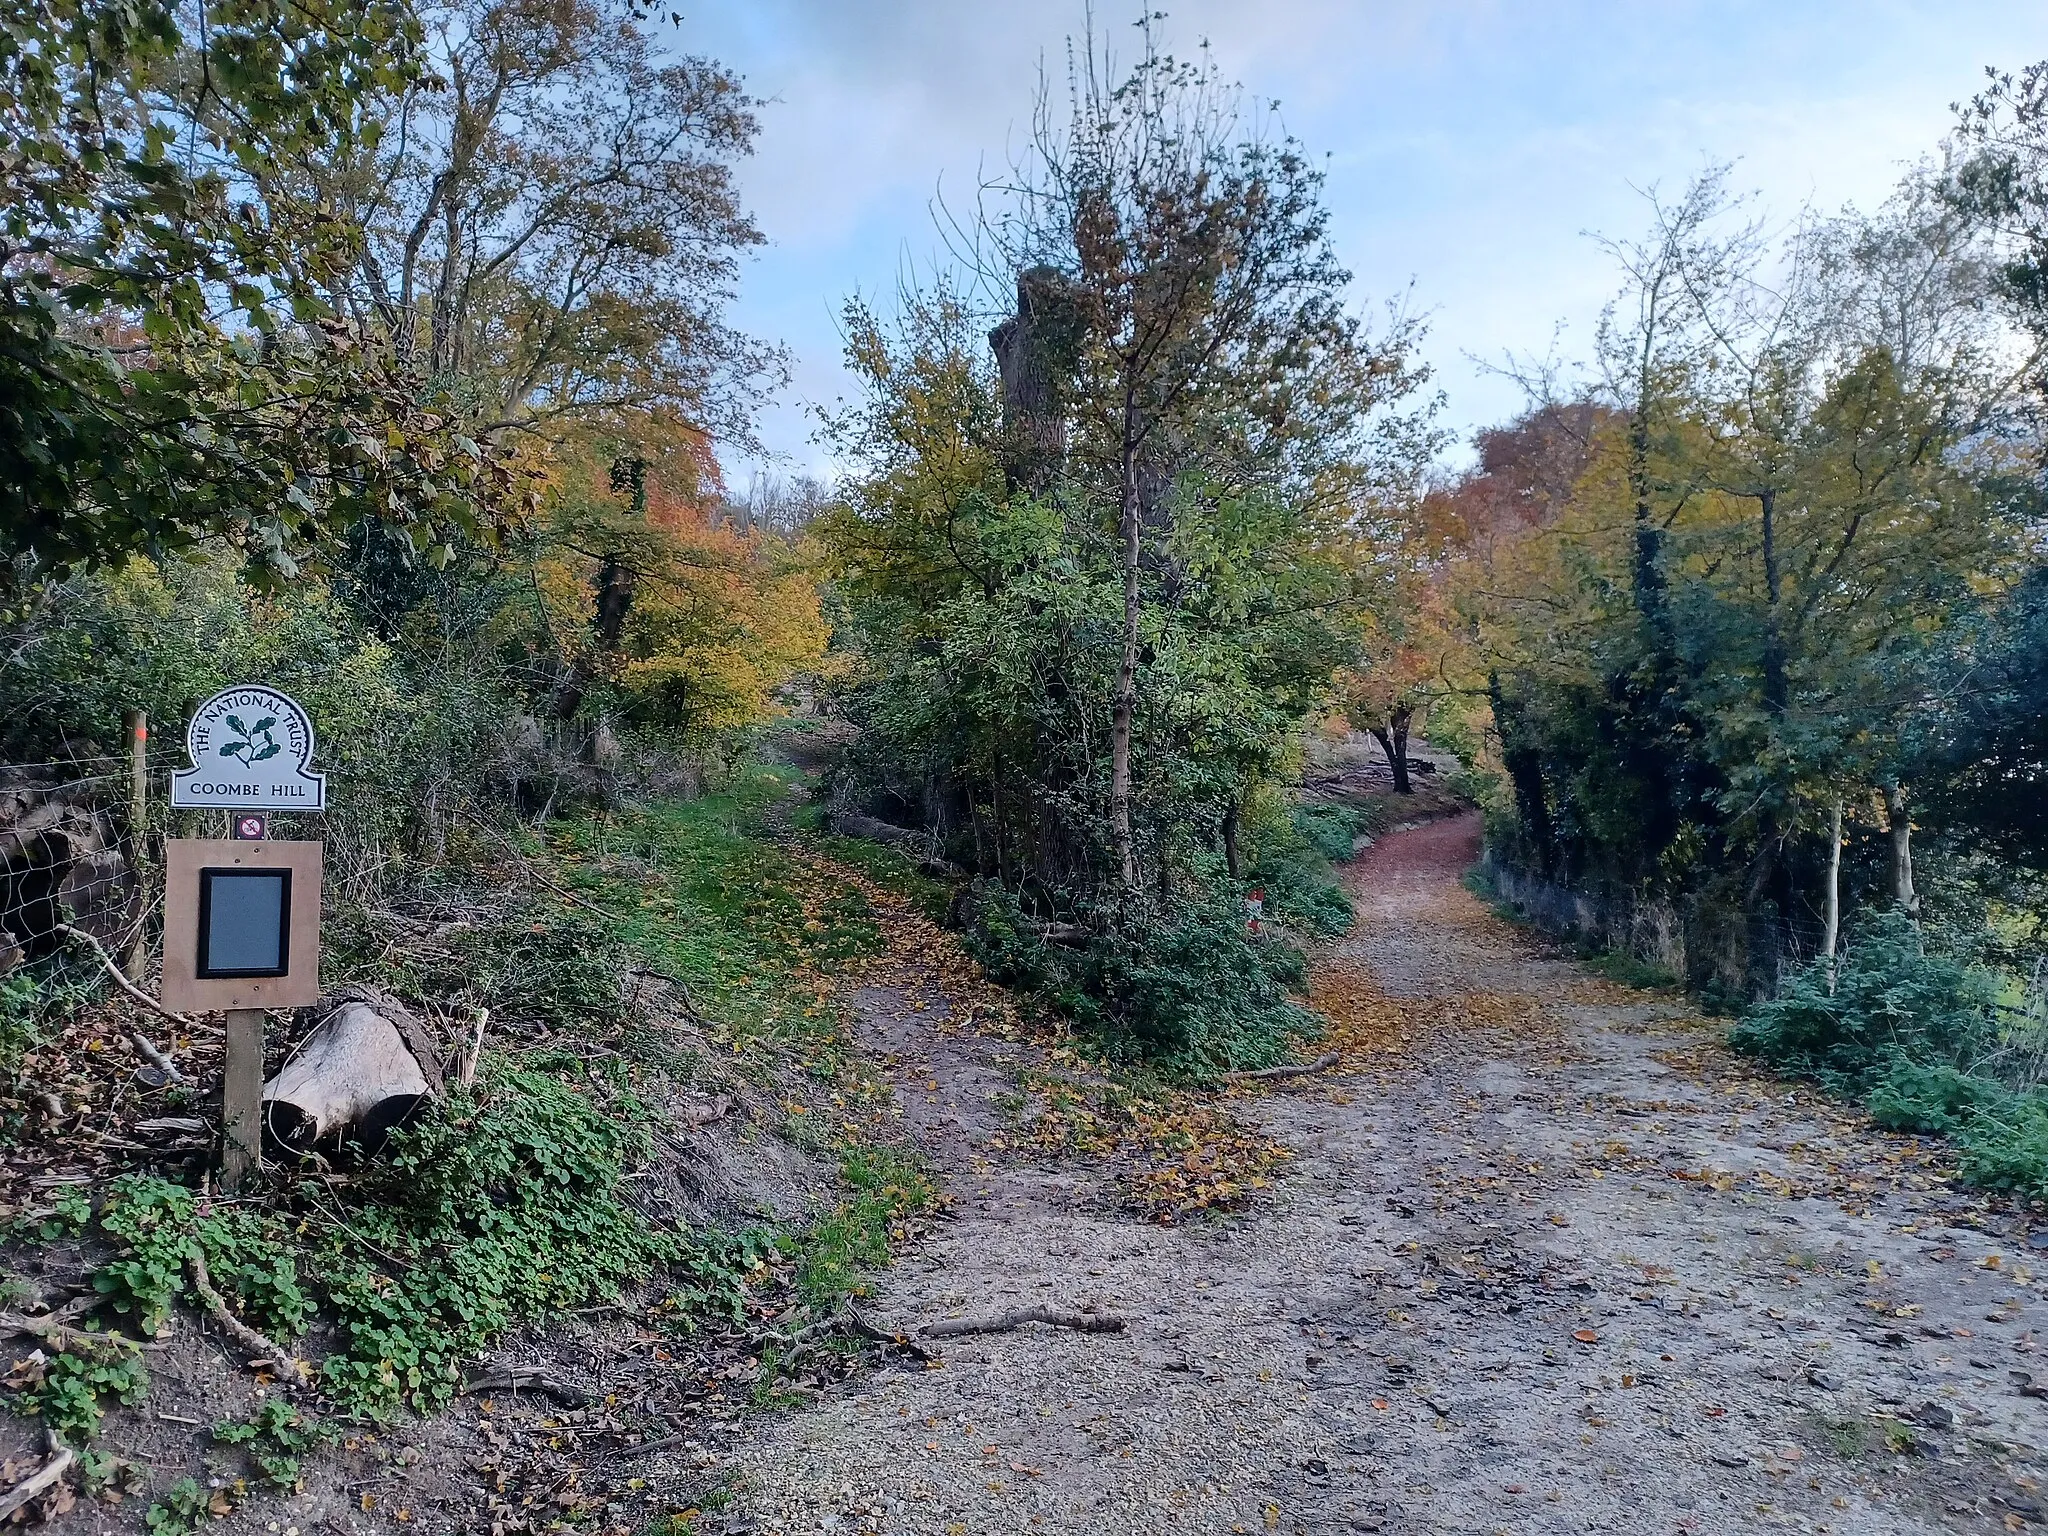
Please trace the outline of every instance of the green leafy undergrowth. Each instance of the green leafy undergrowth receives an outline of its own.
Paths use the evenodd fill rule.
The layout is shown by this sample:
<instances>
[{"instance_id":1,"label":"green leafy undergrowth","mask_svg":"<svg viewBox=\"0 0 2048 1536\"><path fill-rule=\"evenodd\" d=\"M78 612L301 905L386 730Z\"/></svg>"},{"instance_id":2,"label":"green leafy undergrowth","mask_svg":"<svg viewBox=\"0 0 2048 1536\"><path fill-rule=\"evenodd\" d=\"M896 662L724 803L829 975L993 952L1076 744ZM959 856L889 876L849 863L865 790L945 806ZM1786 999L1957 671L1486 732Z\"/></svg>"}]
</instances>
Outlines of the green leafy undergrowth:
<instances>
[{"instance_id":1,"label":"green leafy undergrowth","mask_svg":"<svg viewBox=\"0 0 2048 1536\"><path fill-rule=\"evenodd\" d=\"M984 892L966 944L993 980L1034 993L1077 1025L1111 1061L1143 1061L1185 1078L1212 1078L1221 1072L1261 1068L1283 1060L1292 1042L1311 1037L1321 1027L1316 1016L1293 1000L1307 985L1306 963L1300 951L1278 939L1248 934L1241 904L1225 890L1173 902L1157 913L1112 922L1081 946L1066 949L1043 942L1011 893L994 887Z\"/></svg>"},{"instance_id":2,"label":"green leafy undergrowth","mask_svg":"<svg viewBox=\"0 0 2048 1536\"><path fill-rule=\"evenodd\" d=\"M514 1323L609 1296L678 1256L676 1235L655 1229L623 1199L622 1179L648 1153L646 1107L630 1092L618 1063L608 1084L577 1081L532 1056L495 1062L474 1090L454 1092L443 1112L395 1136L382 1158L365 1173L355 1208L328 1216L312 1201L312 1266L336 1330L336 1346L322 1366L322 1389L343 1411L380 1419L403 1407L429 1411L449 1401L460 1385L460 1367Z\"/></svg>"},{"instance_id":3,"label":"green leafy undergrowth","mask_svg":"<svg viewBox=\"0 0 2048 1536\"><path fill-rule=\"evenodd\" d=\"M798 1247L792 1235L765 1225L695 1236L671 1268L676 1282L658 1310L686 1334L708 1326L740 1326L746 1324L749 1304L764 1279L791 1261Z\"/></svg>"},{"instance_id":4,"label":"green leafy undergrowth","mask_svg":"<svg viewBox=\"0 0 2048 1536\"><path fill-rule=\"evenodd\" d=\"M1926 945L1921 929L1901 912L1873 914L1853 937L1830 978L1828 965L1817 961L1790 977L1777 997L1752 1009L1731 1034L1731 1044L1783 1068L1864 1091L1899 1058L1923 1065L1967 1065L1988 1047L1995 1035L1992 1007L2000 986L1995 974Z\"/></svg>"},{"instance_id":5,"label":"green leafy undergrowth","mask_svg":"<svg viewBox=\"0 0 2048 1536\"><path fill-rule=\"evenodd\" d=\"M336 1438L333 1429L279 1395L266 1399L247 1419L216 1424L212 1434L217 1443L244 1447L253 1471L274 1487L290 1491L300 1485L301 1457Z\"/></svg>"},{"instance_id":6,"label":"green leafy undergrowth","mask_svg":"<svg viewBox=\"0 0 2048 1536\"><path fill-rule=\"evenodd\" d=\"M44 1239L94 1228L112 1244L116 1254L93 1275L94 1286L137 1335L159 1333L174 1302L185 1293L192 1254L202 1253L217 1288L258 1327L293 1338L312 1316L313 1303L300 1286L291 1242L283 1222L242 1208L203 1210L196 1191L158 1178L128 1174L112 1181L97 1215L82 1196L39 1225ZM82 1446L98 1433L107 1401L133 1405L146 1394L149 1375L129 1332L100 1333L91 1325L19 1387L16 1410L43 1418L65 1441Z\"/></svg>"},{"instance_id":7,"label":"green leafy undergrowth","mask_svg":"<svg viewBox=\"0 0 2048 1536\"><path fill-rule=\"evenodd\" d=\"M1864 1102L1876 1123L1891 1130L1949 1137L1956 1143L1961 1174L1974 1184L2048 1197L2048 1093L2039 1088L2016 1089L1978 1070L1999 1043L1993 1004L2000 986L1996 974L1928 945L1920 929L1901 914L1885 913L1868 922L1838 962L1831 992L1827 967L1818 961L1790 979L1777 998L1753 1008L1731 1033L1731 1044L1788 1072L1817 1079L1835 1091Z\"/></svg>"},{"instance_id":8,"label":"green leafy undergrowth","mask_svg":"<svg viewBox=\"0 0 2048 1536\"><path fill-rule=\"evenodd\" d=\"M78 1346L57 1354L39 1367L13 1378L22 1381L14 1407L25 1415L41 1418L58 1438L69 1445L82 1446L98 1434L107 1400L133 1406L145 1397L149 1379L142 1358L132 1346L108 1343Z\"/></svg>"},{"instance_id":9,"label":"green leafy undergrowth","mask_svg":"<svg viewBox=\"0 0 2048 1536\"><path fill-rule=\"evenodd\" d=\"M790 773L758 769L740 775L731 791L691 801L664 802L565 825L550 837L560 878L596 904L618 914L612 934L646 966L686 983L696 1003L741 1042L836 1035L839 1021L825 989L808 983L882 947L882 934L863 896L766 836L765 818L789 793Z\"/></svg>"},{"instance_id":10,"label":"green leafy undergrowth","mask_svg":"<svg viewBox=\"0 0 2048 1536\"><path fill-rule=\"evenodd\" d=\"M96 1287L144 1333L155 1333L190 1286L190 1255L202 1252L213 1284L235 1310L286 1347L322 1315L333 1330L318 1382L328 1405L344 1415L383 1420L402 1409L432 1410L459 1388L461 1366L515 1323L614 1294L686 1253L683 1237L654 1227L623 1199L624 1177L648 1152L646 1107L632 1093L623 1064L596 1074L582 1062L527 1055L490 1059L475 1089L454 1091L438 1113L393 1137L384 1154L347 1186L346 1205L317 1177L286 1182L269 1210L208 1205L194 1189L153 1176L127 1175L112 1183L95 1225L115 1251L93 1276ZM70 1434L97 1429L100 1399L134 1400L146 1384L139 1363L94 1350L61 1355L21 1404ZM251 1454L297 1455L280 1431Z\"/></svg>"},{"instance_id":11,"label":"green leafy undergrowth","mask_svg":"<svg viewBox=\"0 0 2048 1536\"><path fill-rule=\"evenodd\" d=\"M1266 910L1274 917L1314 937L1332 937L1347 932L1355 916L1351 901L1336 879L1331 866L1351 858L1355 838L1371 831L1379 819L1373 812L1353 806L1318 801L1291 805L1285 814L1256 829L1255 856L1246 874L1246 886L1264 891Z\"/></svg>"},{"instance_id":12,"label":"green leafy undergrowth","mask_svg":"<svg viewBox=\"0 0 2048 1536\"><path fill-rule=\"evenodd\" d=\"M151 1536L188 1536L202 1529L213 1517L210 1494L195 1478L187 1477L172 1484L146 1514L145 1525Z\"/></svg>"}]
</instances>

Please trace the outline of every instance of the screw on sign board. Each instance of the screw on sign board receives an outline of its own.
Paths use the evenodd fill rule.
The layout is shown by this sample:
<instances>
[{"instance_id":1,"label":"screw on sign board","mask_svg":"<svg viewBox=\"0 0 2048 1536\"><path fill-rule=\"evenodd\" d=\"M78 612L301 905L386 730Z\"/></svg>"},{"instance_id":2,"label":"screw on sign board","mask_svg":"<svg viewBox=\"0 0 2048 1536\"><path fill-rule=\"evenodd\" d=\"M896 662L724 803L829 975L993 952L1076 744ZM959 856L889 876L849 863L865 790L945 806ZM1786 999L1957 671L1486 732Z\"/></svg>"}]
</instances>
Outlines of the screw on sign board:
<instances>
[{"instance_id":1,"label":"screw on sign board","mask_svg":"<svg viewBox=\"0 0 2048 1536\"><path fill-rule=\"evenodd\" d=\"M197 707L188 726L185 745L192 766L172 774L172 807L318 812L325 809L325 775L311 769L315 743L311 722L304 709L288 696L264 685L242 685L221 691Z\"/></svg>"}]
</instances>

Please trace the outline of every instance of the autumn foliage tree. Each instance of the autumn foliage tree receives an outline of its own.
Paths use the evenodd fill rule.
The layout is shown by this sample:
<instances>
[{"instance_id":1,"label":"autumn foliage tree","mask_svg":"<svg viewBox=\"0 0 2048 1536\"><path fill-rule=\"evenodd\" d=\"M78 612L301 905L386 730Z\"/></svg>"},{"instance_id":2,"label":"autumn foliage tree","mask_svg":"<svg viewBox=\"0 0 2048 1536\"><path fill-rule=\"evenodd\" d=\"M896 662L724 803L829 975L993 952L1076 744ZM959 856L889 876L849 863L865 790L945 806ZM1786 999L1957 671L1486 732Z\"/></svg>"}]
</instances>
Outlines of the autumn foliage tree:
<instances>
[{"instance_id":1,"label":"autumn foliage tree","mask_svg":"<svg viewBox=\"0 0 2048 1536\"><path fill-rule=\"evenodd\" d=\"M776 711L775 693L795 675L820 665L828 636L812 562L792 541L765 529L745 531L719 515L723 487L704 433L671 419L640 418L632 442L601 434L572 440L561 447L543 515L521 543L548 665L553 668L552 711L561 720L576 717L595 693L621 718L695 747L758 723Z\"/></svg>"}]
</instances>

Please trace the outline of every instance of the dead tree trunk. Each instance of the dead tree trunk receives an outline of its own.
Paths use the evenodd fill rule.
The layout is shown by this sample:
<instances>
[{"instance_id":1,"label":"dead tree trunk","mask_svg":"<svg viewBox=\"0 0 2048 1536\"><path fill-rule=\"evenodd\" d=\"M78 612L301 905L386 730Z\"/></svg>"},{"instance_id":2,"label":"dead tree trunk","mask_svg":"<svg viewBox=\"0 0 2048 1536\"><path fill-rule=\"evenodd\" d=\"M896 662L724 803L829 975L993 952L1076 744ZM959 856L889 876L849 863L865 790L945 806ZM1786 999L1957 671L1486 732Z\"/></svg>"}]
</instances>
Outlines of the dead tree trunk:
<instances>
[{"instance_id":1,"label":"dead tree trunk","mask_svg":"<svg viewBox=\"0 0 2048 1536\"><path fill-rule=\"evenodd\" d=\"M1034 496L1044 495L1055 483L1066 451L1066 425L1061 403L1061 386L1072 364L1079 322L1073 284L1052 267L1035 266L1018 273L1016 311L988 334L998 364L1002 387L1005 436L1005 474L1010 490Z\"/></svg>"}]
</instances>

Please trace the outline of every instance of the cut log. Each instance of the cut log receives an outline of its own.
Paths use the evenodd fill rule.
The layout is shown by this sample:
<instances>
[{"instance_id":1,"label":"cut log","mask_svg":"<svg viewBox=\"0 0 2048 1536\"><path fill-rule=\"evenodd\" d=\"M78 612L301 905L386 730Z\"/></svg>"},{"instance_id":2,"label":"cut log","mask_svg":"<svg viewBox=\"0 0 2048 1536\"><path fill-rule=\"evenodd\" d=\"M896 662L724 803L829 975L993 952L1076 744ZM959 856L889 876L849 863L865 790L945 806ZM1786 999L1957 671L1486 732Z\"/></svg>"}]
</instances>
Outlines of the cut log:
<instances>
[{"instance_id":1,"label":"cut log","mask_svg":"<svg viewBox=\"0 0 2048 1536\"><path fill-rule=\"evenodd\" d=\"M372 1153L428 1099L442 1096L443 1064L438 1044L418 1018L390 995L365 987L348 987L331 994L314 1007L321 1021L262 1092L265 1131L285 1150L303 1155L322 1142L354 1141Z\"/></svg>"},{"instance_id":2,"label":"cut log","mask_svg":"<svg viewBox=\"0 0 2048 1536\"><path fill-rule=\"evenodd\" d=\"M56 1488L71 1468L76 1458L74 1452L60 1442L54 1431L47 1433L48 1459L42 1467L0 1495L0 1525L9 1522L21 1511Z\"/></svg>"}]
</instances>

